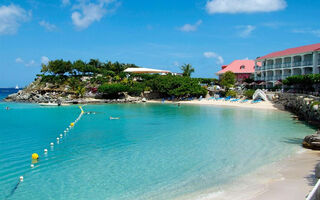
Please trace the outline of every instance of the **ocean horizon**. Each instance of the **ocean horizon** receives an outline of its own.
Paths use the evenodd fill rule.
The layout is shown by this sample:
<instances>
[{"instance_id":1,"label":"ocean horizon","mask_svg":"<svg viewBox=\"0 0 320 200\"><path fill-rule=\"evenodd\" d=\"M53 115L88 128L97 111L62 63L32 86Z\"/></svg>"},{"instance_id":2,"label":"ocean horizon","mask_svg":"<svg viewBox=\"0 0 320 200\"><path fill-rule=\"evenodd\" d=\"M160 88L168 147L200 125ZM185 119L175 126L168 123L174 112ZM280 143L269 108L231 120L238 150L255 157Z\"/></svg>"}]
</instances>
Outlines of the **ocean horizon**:
<instances>
[{"instance_id":1,"label":"ocean horizon","mask_svg":"<svg viewBox=\"0 0 320 200\"><path fill-rule=\"evenodd\" d=\"M0 102L0 118L2 125L0 136L0 197L14 199L124 199L176 199L191 194L202 195L209 190L218 190L238 179L264 166L277 162L293 154L300 149L299 144L305 135L313 133L314 129L293 119L289 113L280 111L193 105L183 105L179 107L173 104L168 105L160 104L118 104L88 105L84 106L84 110L92 114L85 114L72 130L65 135L63 131L81 114L78 105L58 107L42 107L37 104L16 103ZM41 158L34 168L30 167L32 153L38 153ZM10 197L11 192L23 174L24 179ZM55 139L63 134L58 145ZM109 116L121 118L118 120L110 120ZM44 149L48 149L48 154L43 153ZM56 144L52 147L48 145L52 142ZM1 94L2 98L8 94Z\"/></svg>"}]
</instances>

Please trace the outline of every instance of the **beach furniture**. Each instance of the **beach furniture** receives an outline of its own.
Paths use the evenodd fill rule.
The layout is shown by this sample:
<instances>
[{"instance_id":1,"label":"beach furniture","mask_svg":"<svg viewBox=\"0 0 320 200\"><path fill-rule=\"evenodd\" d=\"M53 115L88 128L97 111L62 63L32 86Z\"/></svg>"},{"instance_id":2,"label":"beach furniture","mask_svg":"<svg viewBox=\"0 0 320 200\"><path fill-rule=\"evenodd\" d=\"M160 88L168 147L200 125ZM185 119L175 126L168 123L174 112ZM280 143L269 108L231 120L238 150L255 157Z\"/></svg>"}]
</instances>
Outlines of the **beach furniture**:
<instances>
[{"instance_id":1,"label":"beach furniture","mask_svg":"<svg viewBox=\"0 0 320 200\"><path fill-rule=\"evenodd\" d=\"M199 98L199 100L200 102L203 98L201 95Z\"/></svg>"},{"instance_id":2,"label":"beach furniture","mask_svg":"<svg viewBox=\"0 0 320 200\"><path fill-rule=\"evenodd\" d=\"M241 99L234 99L230 100L230 102L236 102L240 100Z\"/></svg>"},{"instance_id":3,"label":"beach furniture","mask_svg":"<svg viewBox=\"0 0 320 200\"><path fill-rule=\"evenodd\" d=\"M226 101L229 101L231 98L231 96L229 96L223 99Z\"/></svg>"},{"instance_id":4,"label":"beach furniture","mask_svg":"<svg viewBox=\"0 0 320 200\"><path fill-rule=\"evenodd\" d=\"M258 100L254 100L250 102L252 103L258 103L262 101L259 99Z\"/></svg>"},{"instance_id":5,"label":"beach furniture","mask_svg":"<svg viewBox=\"0 0 320 200\"><path fill-rule=\"evenodd\" d=\"M240 101L240 103L245 103L249 101L248 99L243 99L245 100Z\"/></svg>"}]
</instances>

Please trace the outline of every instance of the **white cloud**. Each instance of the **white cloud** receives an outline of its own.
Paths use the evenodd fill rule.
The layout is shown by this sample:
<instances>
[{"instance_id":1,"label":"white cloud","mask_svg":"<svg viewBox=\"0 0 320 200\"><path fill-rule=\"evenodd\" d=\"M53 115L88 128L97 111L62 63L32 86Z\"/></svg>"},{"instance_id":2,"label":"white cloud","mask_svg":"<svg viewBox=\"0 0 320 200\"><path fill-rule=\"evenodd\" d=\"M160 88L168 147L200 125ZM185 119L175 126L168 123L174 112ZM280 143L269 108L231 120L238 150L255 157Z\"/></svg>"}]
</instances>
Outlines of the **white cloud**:
<instances>
[{"instance_id":1,"label":"white cloud","mask_svg":"<svg viewBox=\"0 0 320 200\"><path fill-rule=\"evenodd\" d=\"M43 27L48 31L52 31L56 30L57 27L53 24L50 24L50 23L43 20L39 22L39 25Z\"/></svg>"},{"instance_id":2,"label":"white cloud","mask_svg":"<svg viewBox=\"0 0 320 200\"><path fill-rule=\"evenodd\" d=\"M235 28L239 29L239 36L245 38L250 36L252 32L256 29L256 27L251 25L246 25L244 26L238 26Z\"/></svg>"},{"instance_id":3,"label":"white cloud","mask_svg":"<svg viewBox=\"0 0 320 200\"><path fill-rule=\"evenodd\" d=\"M23 59L22 59L19 57L15 59L15 62L18 63L23 63L24 62Z\"/></svg>"},{"instance_id":4,"label":"white cloud","mask_svg":"<svg viewBox=\"0 0 320 200\"><path fill-rule=\"evenodd\" d=\"M316 37L320 37L320 29L296 29L291 32L295 33L306 34L310 34L316 36Z\"/></svg>"},{"instance_id":5,"label":"white cloud","mask_svg":"<svg viewBox=\"0 0 320 200\"><path fill-rule=\"evenodd\" d=\"M0 6L0 35L9 34L15 34L20 26L20 24L28 20L31 16L31 12L28 12L20 7L13 4L12 4L8 6Z\"/></svg>"},{"instance_id":6,"label":"white cloud","mask_svg":"<svg viewBox=\"0 0 320 200\"><path fill-rule=\"evenodd\" d=\"M247 13L266 12L270 12L275 11L282 10L286 8L287 4L285 0L208 0L206 4L206 9L209 14L222 13L234 14L237 13Z\"/></svg>"},{"instance_id":7,"label":"white cloud","mask_svg":"<svg viewBox=\"0 0 320 200\"><path fill-rule=\"evenodd\" d=\"M49 58L45 56L42 56L41 59L41 64L48 64L49 60Z\"/></svg>"},{"instance_id":8,"label":"white cloud","mask_svg":"<svg viewBox=\"0 0 320 200\"><path fill-rule=\"evenodd\" d=\"M62 6L65 6L70 5L70 0L62 0Z\"/></svg>"},{"instance_id":9,"label":"white cloud","mask_svg":"<svg viewBox=\"0 0 320 200\"><path fill-rule=\"evenodd\" d=\"M84 29L91 25L92 23L96 21L100 21L102 17L110 11L110 12L112 11L106 8L112 3L116 1L114 0L100 0L94 3L90 1L79 0L79 4L73 6L74 11L71 16L73 23L79 30Z\"/></svg>"},{"instance_id":10,"label":"white cloud","mask_svg":"<svg viewBox=\"0 0 320 200\"><path fill-rule=\"evenodd\" d=\"M36 64L37 63L33 60L31 60L31 61L25 64L25 66L29 66L27 67L31 66L35 66Z\"/></svg>"},{"instance_id":11,"label":"white cloud","mask_svg":"<svg viewBox=\"0 0 320 200\"><path fill-rule=\"evenodd\" d=\"M181 31L186 32L196 31L201 24L202 24L202 20L198 20L195 24L186 24L178 29Z\"/></svg>"},{"instance_id":12,"label":"white cloud","mask_svg":"<svg viewBox=\"0 0 320 200\"><path fill-rule=\"evenodd\" d=\"M214 52L204 52L203 55L207 58L214 58L218 61L215 62L220 65L224 63L224 61L223 57Z\"/></svg>"}]
</instances>

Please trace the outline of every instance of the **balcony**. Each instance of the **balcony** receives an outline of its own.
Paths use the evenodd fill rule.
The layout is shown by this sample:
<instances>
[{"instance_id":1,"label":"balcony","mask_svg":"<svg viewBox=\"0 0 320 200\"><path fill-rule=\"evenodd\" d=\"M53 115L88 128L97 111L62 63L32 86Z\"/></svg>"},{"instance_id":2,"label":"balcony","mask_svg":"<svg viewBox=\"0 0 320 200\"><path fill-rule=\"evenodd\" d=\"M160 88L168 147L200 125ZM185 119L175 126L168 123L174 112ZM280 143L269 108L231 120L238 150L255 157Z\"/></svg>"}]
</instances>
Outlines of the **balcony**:
<instances>
[{"instance_id":1,"label":"balcony","mask_svg":"<svg viewBox=\"0 0 320 200\"><path fill-rule=\"evenodd\" d=\"M308 66L313 65L313 61L311 60L306 60L303 62L303 66Z\"/></svg>"},{"instance_id":2,"label":"balcony","mask_svg":"<svg viewBox=\"0 0 320 200\"><path fill-rule=\"evenodd\" d=\"M266 68L266 66L263 66L262 65L261 70L265 70Z\"/></svg>"},{"instance_id":3,"label":"balcony","mask_svg":"<svg viewBox=\"0 0 320 200\"><path fill-rule=\"evenodd\" d=\"M267 64L266 69L273 69L274 65L268 65Z\"/></svg>"},{"instance_id":4,"label":"balcony","mask_svg":"<svg viewBox=\"0 0 320 200\"><path fill-rule=\"evenodd\" d=\"M301 66L301 61L299 62L295 62L293 63L293 67L297 67Z\"/></svg>"},{"instance_id":5,"label":"balcony","mask_svg":"<svg viewBox=\"0 0 320 200\"><path fill-rule=\"evenodd\" d=\"M286 79L288 77L292 75L282 75L282 80Z\"/></svg>"},{"instance_id":6,"label":"balcony","mask_svg":"<svg viewBox=\"0 0 320 200\"><path fill-rule=\"evenodd\" d=\"M282 80L282 76L281 75L277 75L273 77L274 82L275 81Z\"/></svg>"},{"instance_id":7,"label":"balcony","mask_svg":"<svg viewBox=\"0 0 320 200\"><path fill-rule=\"evenodd\" d=\"M280 63L274 65L276 69L277 68L279 68L277 69L282 68L282 64Z\"/></svg>"},{"instance_id":8,"label":"balcony","mask_svg":"<svg viewBox=\"0 0 320 200\"><path fill-rule=\"evenodd\" d=\"M255 71L260 71L261 69L261 67L255 66Z\"/></svg>"},{"instance_id":9,"label":"balcony","mask_svg":"<svg viewBox=\"0 0 320 200\"><path fill-rule=\"evenodd\" d=\"M290 68L291 67L291 63L283 63L283 68Z\"/></svg>"}]
</instances>

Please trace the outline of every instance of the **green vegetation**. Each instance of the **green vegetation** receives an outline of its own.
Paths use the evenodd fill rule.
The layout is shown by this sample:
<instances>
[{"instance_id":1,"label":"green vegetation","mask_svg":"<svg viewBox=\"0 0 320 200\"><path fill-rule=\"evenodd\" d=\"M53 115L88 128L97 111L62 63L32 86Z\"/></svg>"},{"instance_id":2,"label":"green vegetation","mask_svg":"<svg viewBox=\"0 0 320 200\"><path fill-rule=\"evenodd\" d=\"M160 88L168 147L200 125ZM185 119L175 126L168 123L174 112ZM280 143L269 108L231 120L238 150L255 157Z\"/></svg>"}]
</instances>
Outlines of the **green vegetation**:
<instances>
[{"instance_id":1,"label":"green vegetation","mask_svg":"<svg viewBox=\"0 0 320 200\"><path fill-rule=\"evenodd\" d=\"M78 97L83 97L86 92L99 93L108 98L117 98L120 94L125 92L133 96L139 96L145 91L159 93L161 97L165 97L174 96L178 98L196 96L205 96L207 93L206 85L216 84L218 81L217 79L201 78L191 78L190 75L194 72L194 68L189 64L184 65L180 68L183 70L183 76L179 76L167 75L163 76L156 74L139 74L125 73L124 70L130 67L139 67L133 64L125 64L117 62L101 62L97 59L92 59L88 62L86 62L79 60L73 62L60 59L51 61L46 65L42 65L41 74L37 75L40 79L40 84L42 88L44 87L64 91L68 88L68 92L72 93Z\"/></svg>"},{"instance_id":2,"label":"green vegetation","mask_svg":"<svg viewBox=\"0 0 320 200\"><path fill-rule=\"evenodd\" d=\"M236 91L230 90L226 92L225 96L230 97L228 96L235 98L237 95Z\"/></svg>"},{"instance_id":3,"label":"green vegetation","mask_svg":"<svg viewBox=\"0 0 320 200\"><path fill-rule=\"evenodd\" d=\"M181 66L181 69L183 73L182 72L183 76L185 76L190 77L193 72L195 71L193 67L191 66L193 65L187 64L183 64L185 65Z\"/></svg>"},{"instance_id":4,"label":"green vegetation","mask_svg":"<svg viewBox=\"0 0 320 200\"><path fill-rule=\"evenodd\" d=\"M289 77L284 80L283 79L283 84L287 86L291 86L295 89L302 91L314 91L314 85L320 83L320 74L311 74L307 75L297 75Z\"/></svg>"},{"instance_id":5,"label":"green vegetation","mask_svg":"<svg viewBox=\"0 0 320 200\"><path fill-rule=\"evenodd\" d=\"M256 90L250 89L249 89L244 92L244 96L248 99L252 99L253 95L255 91Z\"/></svg>"},{"instance_id":6,"label":"green vegetation","mask_svg":"<svg viewBox=\"0 0 320 200\"><path fill-rule=\"evenodd\" d=\"M224 73L221 78L220 83L220 84L226 88L226 90L229 90L229 88L233 87L236 81L236 77L234 73L230 71L228 71Z\"/></svg>"}]
</instances>

